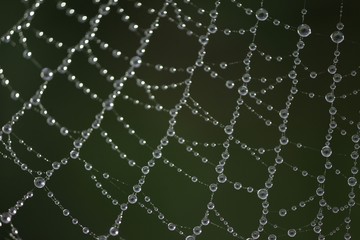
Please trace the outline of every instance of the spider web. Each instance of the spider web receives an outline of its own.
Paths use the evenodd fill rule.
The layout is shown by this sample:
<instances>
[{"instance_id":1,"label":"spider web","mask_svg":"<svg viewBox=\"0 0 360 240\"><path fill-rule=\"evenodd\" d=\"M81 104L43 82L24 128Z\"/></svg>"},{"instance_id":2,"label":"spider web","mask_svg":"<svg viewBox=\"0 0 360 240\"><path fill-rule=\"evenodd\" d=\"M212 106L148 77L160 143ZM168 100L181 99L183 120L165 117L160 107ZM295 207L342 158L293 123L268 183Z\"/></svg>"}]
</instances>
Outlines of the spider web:
<instances>
[{"instance_id":1,"label":"spider web","mask_svg":"<svg viewBox=\"0 0 360 240\"><path fill-rule=\"evenodd\" d=\"M360 232L354 227L360 223L360 214L356 195L359 191L357 162L360 136L358 63L359 37L357 33L356 2L298 1L245 1L229 0L215 1L185 0L147 1L117 0L89 2L24 0L5 4L0 46L1 110L1 159L0 234L3 239L183 239L358 239Z\"/></svg>"}]
</instances>

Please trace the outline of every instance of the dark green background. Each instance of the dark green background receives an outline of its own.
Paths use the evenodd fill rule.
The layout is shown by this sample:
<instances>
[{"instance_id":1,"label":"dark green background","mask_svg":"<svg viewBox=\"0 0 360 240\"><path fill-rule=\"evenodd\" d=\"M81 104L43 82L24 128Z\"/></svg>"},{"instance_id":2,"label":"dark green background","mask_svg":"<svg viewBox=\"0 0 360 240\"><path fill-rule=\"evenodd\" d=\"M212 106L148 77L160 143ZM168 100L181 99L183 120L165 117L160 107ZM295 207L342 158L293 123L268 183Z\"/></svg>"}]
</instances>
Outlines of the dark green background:
<instances>
[{"instance_id":1,"label":"dark green background","mask_svg":"<svg viewBox=\"0 0 360 240\"><path fill-rule=\"evenodd\" d=\"M107 232L119 210L102 196L79 161L74 161L53 176L47 185L63 205L86 226L96 233L102 234ZM300 142L316 150L298 149L293 145L285 146L282 154L286 162L316 175L322 174L325 160L320 154L329 122L328 105L322 97L311 99L298 93L291 108L287 134L292 142ZM153 203L174 223L192 228L200 222L210 195L206 187L196 184L159 162L147 178L143 191L151 197ZM75 45L88 29L88 24L79 24L74 17L67 17L55 8L57 1L46 1L37 13L30 29L25 31L29 47L41 67L56 68L67 53L34 37L33 29L38 29L69 46ZM281 218L276 214L280 207L287 209L314 194L317 186L315 179L305 178L285 165L280 165L269 196L270 208L269 221L285 229L298 228L310 222L318 211L317 199L305 208ZM78 226L74 226L46 196L45 191L35 189L34 198L29 200L12 220L24 239L88 239ZM324 72L331 63L335 46L329 37L338 22L340 1L315 0L307 2L308 13L304 21L312 27L312 35L305 39L306 47L301 53L302 62L315 72ZM56 120L68 128L81 131L88 128L102 105L91 100L60 74L55 74L41 101ZM253 78L267 77L268 82L274 82L274 77L286 75L292 67L292 58L287 56L295 50L298 36L294 31L287 31L268 22L260 22L256 40L259 50L269 53L274 58L279 55L285 58L280 64L275 61L267 62L257 54L252 60L251 71ZM168 66L185 67L194 64L200 45L195 37L189 37L166 19L161 19L159 28L153 36L142 61ZM81 151L81 156L102 172L107 172L127 185L120 185L121 191L104 182L113 196L123 202L140 175L140 170L132 168L107 146L96 130ZM256 196L245 191L233 191L229 184L222 184L219 188L214 201L218 210L241 236L248 237L257 226L261 213L261 202ZM14 127L14 133L53 162L68 156L73 141L61 136L57 128L47 126L45 119L31 109ZM225 88L225 80L213 79L200 69L194 75L191 93L204 109L225 125L230 120L237 96L237 87L231 90ZM28 101L42 82L39 75L40 69L22 57L23 50L14 36L14 45L1 43L0 48L0 65L14 88ZM252 36L235 34L227 36L219 32L211 37L204 62L217 64L212 67L226 79L239 79L244 72L243 64L234 64L224 71L219 68L218 63L240 61L245 57ZM150 146L156 147L167 129L169 116L163 112L150 111L118 98L115 108L140 136L144 136ZM155 215L149 215L137 205L126 212L119 236L129 240L152 239L182 239L179 235L168 231ZM358 67L360 37L358 16L359 2L345 0L343 17L345 40L340 47L341 54L337 72L345 74ZM231 156L224 171L230 179L239 181L256 189L261 188L268 175L266 167L258 162L246 151L234 144L230 149ZM0 159L0 212L4 212L33 187L33 179L7 159ZM279 133L276 127L267 127L253 114L242 107L234 135L249 146L271 148L278 144ZM134 56L139 43L139 36L127 30L127 26L113 10L110 15L104 17L99 27L98 37L127 56ZM184 108L177 119L176 132L187 139L202 142L223 142L226 136L222 129L205 122ZM121 150L140 165L144 165L151 157L151 151L139 145L136 138L128 134L112 113L106 113L102 126ZM203 164L172 139L162 155L190 174L209 184L216 181L217 176L212 166ZM103 99L111 92L112 86L87 60L86 53L76 53L69 70ZM339 119L338 126L349 131L345 137L335 130L332 146L334 153L331 159L335 167L349 177L352 162L348 156L353 148L350 138L356 128ZM268 0L263 3L271 16L296 27L300 24L303 1ZM255 16L249 16L226 0L220 6L217 24L222 30L227 26L232 29L248 28L255 23ZM344 177L332 173L327 176L326 197L331 206L346 204L349 190ZM0 34L2 35L16 23L26 9L20 1L2 0L0 4ZM298 70L299 90L324 95L329 91L331 76L325 73L311 80L307 71ZM137 70L137 76L150 84L168 84L182 81L187 75L183 73L171 74L143 66ZM95 44L90 45L100 61L116 78L120 78L129 66L128 61L113 58L109 52L103 51ZM0 87L0 125L4 125L23 104L12 100L7 89ZM278 109L283 109L291 84L288 78L274 90L259 98ZM141 28L146 29L156 16L147 15L143 9L135 9L132 2L120 0L120 5ZM335 104L340 114L359 122L359 97L353 96L345 100L339 99ZM159 102L170 109L178 100L184 88L154 92ZM47 170L50 166L15 144L15 148L23 162L36 169ZM98 9L90 0L82 1L71 0L67 3L79 13L93 16ZM197 239L233 239L226 231L209 225ZM335 92L340 95L360 87L358 77L347 77L339 85ZM342 222L344 214L333 215L326 212L323 231L327 234ZM269 112L247 96L246 101L260 114L279 125L280 121L276 112ZM137 88L134 81L130 80L123 93L148 103L144 90ZM222 148L200 148L195 149L215 164L219 161ZM360 210L357 205L352 212L352 239L359 239ZM184 13L206 24L210 23L208 15L198 16L194 9L178 1ZM282 229L274 230L268 226L261 239L266 239L269 233L279 233L278 239L287 239ZM195 4L209 10L213 8L213 2L205 0L195 0ZM274 162L275 153L271 151L261 156L268 166ZM317 239L316 235L312 231L299 234L293 239ZM243 4L255 10L259 8L260 1L245 0ZM144 5L159 9L160 1L144 1ZM8 226L0 228L0 235L2 240L9 230ZM342 239L343 229L327 239ZM190 23L188 27L203 35L206 29L197 29ZM264 86L257 82L249 86L258 90ZM222 225L212 214L212 222ZM354 193L359 192L358 184ZM192 230L186 229L186 235Z\"/></svg>"}]
</instances>

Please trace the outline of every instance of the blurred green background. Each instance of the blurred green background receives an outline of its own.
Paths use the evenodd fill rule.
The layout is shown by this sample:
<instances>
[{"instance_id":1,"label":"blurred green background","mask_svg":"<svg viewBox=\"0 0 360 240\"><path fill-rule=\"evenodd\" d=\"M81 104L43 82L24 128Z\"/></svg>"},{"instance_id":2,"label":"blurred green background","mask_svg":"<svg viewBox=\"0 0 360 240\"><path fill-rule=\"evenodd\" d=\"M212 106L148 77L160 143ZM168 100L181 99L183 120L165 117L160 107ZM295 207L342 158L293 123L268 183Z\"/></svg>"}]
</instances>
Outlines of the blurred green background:
<instances>
[{"instance_id":1,"label":"blurred green background","mask_svg":"<svg viewBox=\"0 0 360 240\"><path fill-rule=\"evenodd\" d=\"M303 169L315 176L323 173L325 160L319 153L324 144L329 122L329 105L322 97L328 92L332 80L326 69L332 62L335 45L329 38L339 20L340 1L307 1L305 22L311 26L312 34L304 40L306 46L299 57L310 70L298 69L299 91L316 93L312 99L305 94L297 94L290 110L287 135L293 144L286 145L281 153L286 164L278 166L273 186L270 190L268 221L279 226L277 229L267 224L260 239L265 239L273 232L281 239L288 239L285 232L290 228L301 229L315 219L318 209L318 198L297 211L291 211L291 207L315 194L318 185L315 178L301 176ZM223 78L212 79L208 73L199 68L194 74L191 95L205 111L225 125L229 122L236 105L238 81L233 89L226 88L225 81L240 79L245 72L243 62L253 36L249 33L225 35L222 31L226 28L233 30L248 29L256 23L255 15L247 15L231 1L225 0L219 7L218 32L211 36L204 62ZM15 33L11 44L0 43L0 65L11 84L26 101L31 98L41 83L40 71L44 66L55 70L66 55L66 51L35 37L37 30L71 47L89 30L89 23L79 24L75 16L70 17L56 9L57 0L44 1L37 12L30 28L24 31L28 46L39 66L23 58L23 49ZM272 61L267 61L257 53L252 59L250 72L254 80L249 86L254 92L276 82L276 76L286 76L294 64L291 55L299 38L295 31L273 26L272 19L277 19L296 28L301 22L301 11L305 1L265 0L264 7L268 10L271 20L259 23L256 39L258 50L271 55ZM169 220L184 227L185 236L191 234L194 226L199 225L211 195L207 187L194 183L177 170L158 162L147 178L142 190ZM53 175L47 185L64 207L83 224L99 235L106 234L120 210L104 197L91 179L92 173L84 170L84 164L76 159ZM334 166L327 176L326 187L326 198L330 206L342 206L347 203L350 190L347 181L353 162L349 156L354 147L350 136L356 133L356 126L348 124L349 120L359 121L359 97L355 95L336 101L338 129L334 133L332 143L333 153L331 160ZM43 190L35 189L33 198L28 200L13 218L13 222L23 239L90 239L57 208ZM92 100L63 75L56 73L42 99L42 103L57 122L72 130L81 131L90 127L95 115L101 110L101 103ZM196 37L189 37L167 18L161 18L159 28L152 37L143 58L143 63L160 64L183 69L194 64L200 45ZM125 184L118 184L116 188L110 183L102 181L113 197L124 203L141 175L140 169L131 166L106 144L97 129L81 150L81 157L102 173L106 172ZM213 202L223 218L245 239L257 228L262 208L255 191L250 194L245 190L235 191L231 184L220 184ZM14 133L52 162L68 157L73 140L62 136L57 128L48 125L45 118L31 109L14 126ZM269 127L243 105L234 132L235 137L252 148L273 149L279 142L280 134L276 127L280 122L279 115L247 96L244 101L259 114L273 122L274 126ZM144 108L120 97L115 101L115 109L136 132L154 149L168 129L169 113ZM260 162L239 145L232 144L229 150L231 155L225 167L225 173L229 179L257 189L262 188L268 176L267 167L273 164L276 154L271 150L262 155ZM185 239L174 232L169 232L154 213L150 215L138 205L133 205L124 215L119 237L130 240L153 239ZM353 0L344 2L343 17L345 40L340 46L341 53L337 71L345 75L358 68L359 45L360 41L358 11L360 3ZM0 213L6 211L27 192L34 188L33 178L8 159L0 158ZM129 23L124 23L114 7L108 15L102 18L97 37L129 57L136 55L140 39L139 35L129 30ZM122 152L142 166L152 158L152 150L139 144L112 112L106 112L102 126ZM176 134L190 141L223 143L226 138L224 131L183 108L177 117ZM204 163L172 138L162 154L186 173L208 184L217 182L213 165ZM82 51L74 54L69 71L101 98L105 99L112 92L112 83L99 73L98 69L88 63L88 55ZM135 73L148 84L159 85L183 82L189 75L182 71L172 74L166 71L156 71L154 67L143 64ZM145 8L135 8L133 1L120 0L119 5L141 29L147 29L157 16L146 13L146 7L160 9L162 1L143 1ZM0 4L0 33L2 37L23 15L27 5L20 1L2 0ZM89 45L103 67L118 80L129 67L129 61L122 58L113 58L110 52L102 49L92 41ZM291 86L290 80L286 79L265 95L258 94L259 98L279 111L283 108ZM0 125L5 124L22 107L22 102L11 100L9 90L0 86ZM326 239L342 239L345 232L343 220L348 214L348 210L335 214L326 210L322 234L327 234L340 225L340 230ZM198 15L196 10L201 7L210 12L214 5L213 1L193 0L194 6L177 1L184 15L190 15L193 20L208 24L210 20L208 14ZM215 225L209 225L197 239L234 239L215 214L211 213L210 218ZM33 169L48 170L52 166L27 151L13 139L14 148L21 160ZM167 109L173 108L184 90L183 86L174 89L153 91L157 101ZM91 18L100 6L89 0L70 0L66 5ZM122 93L146 103L150 103L144 90L137 86L135 79L129 79ZM359 77L345 77L336 90L337 97L360 88ZM199 146L193 149L216 165L221 158L222 146L212 148ZM360 239L360 212L358 204L351 211L352 239ZM311 228L306 228L293 239L317 239ZM260 1L243 0L243 6L256 10L260 7ZM199 35L206 34L206 28L198 28L190 22L187 27ZM6 239L10 230L8 224L0 227L0 239ZM282 207L288 209L288 215L283 219L277 213ZM218 65L222 62L240 62L229 66L224 70ZM309 77L309 71L316 71L319 75L315 80ZM168 16L174 18L173 7L169 7ZM296 148L297 142L312 148ZM268 79L266 84L258 81L262 76ZM274 59L278 56L284 57L280 63ZM343 174L335 175L334 169L339 169ZM341 129L348 131L345 136L340 134ZM341 121L340 116L347 116L347 121ZM293 171L292 166L297 166L300 171ZM357 184L355 194L360 191ZM6 153L2 145L0 151Z\"/></svg>"}]
</instances>

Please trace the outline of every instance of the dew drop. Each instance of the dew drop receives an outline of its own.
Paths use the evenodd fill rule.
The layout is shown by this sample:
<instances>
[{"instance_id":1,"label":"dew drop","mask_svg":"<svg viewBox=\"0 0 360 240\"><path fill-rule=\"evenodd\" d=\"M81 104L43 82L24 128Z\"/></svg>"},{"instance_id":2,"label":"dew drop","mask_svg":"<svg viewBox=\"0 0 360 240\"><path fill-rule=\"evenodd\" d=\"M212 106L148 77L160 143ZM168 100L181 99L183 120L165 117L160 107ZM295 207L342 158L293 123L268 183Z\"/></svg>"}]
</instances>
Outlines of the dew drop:
<instances>
[{"instance_id":1,"label":"dew drop","mask_svg":"<svg viewBox=\"0 0 360 240\"><path fill-rule=\"evenodd\" d=\"M176 229L176 225L172 223L170 223L168 224L168 228L170 231L174 231Z\"/></svg>"},{"instance_id":2,"label":"dew drop","mask_svg":"<svg viewBox=\"0 0 360 240\"><path fill-rule=\"evenodd\" d=\"M119 234L119 230L115 227L111 227L109 231L109 234L112 236L117 236Z\"/></svg>"},{"instance_id":3,"label":"dew drop","mask_svg":"<svg viewBox=\"0 0 360 240\"><path fill-rule=\"evenodd\" d=\"M289 229L288 232L288 236L292 238L296 236L296 232L297 233L295 229Z\"/></svg>"},{"instance_id":4,"label":"dew drop","mask_svg":"<svg viewBox=\"0 0 360 240\"><path fill-rule=\"evenodd\" d=\"M43 188L45 186L46 182L46 180L42 177L37 177L34 179L34 183L35 187L39 188Z\"/></svg>"},{"instance_id":5,"label":"dew drop","mask_svg":"<svg viewBox=\"0 0 360 240\"><path fill-rule=\"evenodd\" d=\"M257 192L258 197L262 200L263 200L267 199L268 195L268 190L266 189L259 189Z\"/></svg>"},{"instance_id":6,"label":"dew drop","mask_svg":"<svg viewBox=\"0 0 360 240\"><path fill-rule=\"evenodd\" d=\"M285 209L280 209L279 212L279 216L284 217L287 215L287 210Z\"/></svg>"},{"instance_id":7,"label":"dew drop","mask_svg":"<svg viewBox=\"0 0 360 240\"><path fill-rule=\"evenodd\" d=\"M261 8L257 10L256 13L256 18L260 21L264 21L268 18L268 14L269 15L267 10L263 8Z\"/></svg>"},{"instance_id":8,"label":"dew drop","mask_svg":"<svg viewBox=\"0 0 360 240\"><path fill-rule=\"evenodd\" d=\"M335 99L335 95L331 92L325 95L325 100L329 103L333 103Z\"/></svg>"},{"instance_id":9,"label":"dew drop","mask_svg":"<svg viewBox=\"0 0 360 240\"><path fill-rule=\"evenodd\" d=\"M162 152L159 150L154 150L156 151L152 151L154 152L152 153L154 158L158 159L162 157Z\"/></svg>"},{"instance_id":10,"label":"dew drop","mask_svg":"<svg viewBox=\"0 0 360 240\"><path fill-rule=\"evenodd\" d=\"M128 196L128 202L131 204L135 204L137 201L138 200L136 195L134 194L132 194Z\"/></svg>"},{"instance_id":11,"label":"dew drop","mask_svg":"<svg viewBox=\"0 0 360 240\"><path fill-rule=\"evenodd\" d=\"M302 24L298 27L297 32L301 37L308 37L311 33L311 27L310 29L309 25L305 24Z\"/></svg>"},{"instance_id":12,"label":"dew drop","mask_svg":"<svg viewBox=\"0 0 360 240\"><path fill-rule=\"evenodd\" d=\"M130 61L130 65L134 67L135 68L137 68L141 66L142 60L139 56L136 56L132 57Z\"/></svg>"},{"instance_id":13,"label":"dew drop","mask_svg":"<svg viewBox=\"0 0 360 240\"><path fill-rule=\"evenodd\" d=\"M202 230L200 226L197 226L193 228L193 233L196 235L200 235L202 232Z\"/></svg>"},{"instance_id":14,"label":"dew drop","mask_svg":"<svg viewBox=\"0 0 360 240\"><path fill-rule=\"evenodd\" d=\"M209 38L205 35L203 35L199 37L199 42L201 45L205 45L209 42Z\"/></svg>"},{"instance_id":15,"label":"dew drop","mask_svg":"<svg viewBox=\"0 0 360 240\"><path fill-rule=\"evenodd\" d=\"M232 89L235 85L233 81L231 80L227 80L225 84L228 89Z\"/></svg>"},{"instance_id":16,"label":"dew drop","mask_svg":"<svg viewBox=\"0 0 360 240\"><path fill-rule=\"evenodd\" d=\"M54 74L53 73L49 68L43 68L40 74L40 75L43 80L48 81L52 80Z\"/></svg>"},{"instance_id":17,"label":"dew drop","mask_svg":"<svg viewBox=\"0 0 360 240\"><path fill-rule=\"evenodd\" d=\"M277 240L277 236L273 234L271 234L268 236L268 240Z\"/></svg>"},{"instance_id":18,"label":"dew drop","mask_svg":"<svg viewBox=\"0 0 360 240\"><path fill-rule=\"evenodd\" d=\"M12 131L12 126L9 124L5 124L2 128L2 132L6 134L10 134Z\"/></svg>"},{"instance_id":19,"label":"dew drop","mask_svg":"<svg viewBox=\"0 0 360 240\"><path fill-rule=\"evenodd\" d=\"M186 237L185 240L195 240L195 237L191 235L190 235Z\"/></svg>"},{"instance_id":20,"label":"dew drop","mask_svg":"<svg viewBox=\"0 0 360 240\"><path fill-rule=\"evenodd\" d=\"M344 40L344 34L340 31L337 31L333 32L330 36L331 40L335 43L339 44L340 43Z\"/></svg>"},{"instance_id":21,"label":"dew drop","mask_svg":"<svg viewBox=\"0 0 360 240\"><path fill-rule=\"evenodd\" d=\"M354 177L349 177L348 180L348 184L351 188L352 187L356 186L357 182L357 179Z\"/></svg>"},{"instance_id":22,"label":"dew drop","mask_svg":"<svg viewBox=\"0 0 360 240\"><path fill-rule=\"evenodd\" d=\"M281 109L279 112L279 116L284 119L287 119L289 115L288 109Z\"/></svg>"},{"instance_id":23,"label":"dew drop","mask_svg":"<svg viewBox=\"0 0 360 240\"><path fill-rule=\"evenodd\" d=\"M11 222L12 217L10 213L8 212L4 212L6 213L2 213L0 219L2 223L7 224Z\"/></svg>"},{"instance_id":24,"label":"dew drop","mask_svg":"<svg viewBox=\"0 0 360 240\"><path fill-rule=\"evenodd\" d=\"M248 94L248 90L247 86L243 85L244 86L239 87L238 92L241 96L244 96Z\"/></svg>"},{"instance_id":25,"label":"dew drop","mask_svg":"<svg viewBox=\"0 0 360 240\"><path fill-rule=\"evenodd\" d=\"M224 130L226 134L231 135L233 132L233 126L232 125L229 125L225 126Z\"/></svg>"},{"instance_id":26,"label":"dew drop","mask_svg":"<svg viewBox=\"0 0 360 240\"><path fill-rule=\"evenodd\" d=\"M328 146L324 146L321 150L321 152L322 156L326 157L330 157L332 153L332 149Z\"/></svg>"}]
</instances>

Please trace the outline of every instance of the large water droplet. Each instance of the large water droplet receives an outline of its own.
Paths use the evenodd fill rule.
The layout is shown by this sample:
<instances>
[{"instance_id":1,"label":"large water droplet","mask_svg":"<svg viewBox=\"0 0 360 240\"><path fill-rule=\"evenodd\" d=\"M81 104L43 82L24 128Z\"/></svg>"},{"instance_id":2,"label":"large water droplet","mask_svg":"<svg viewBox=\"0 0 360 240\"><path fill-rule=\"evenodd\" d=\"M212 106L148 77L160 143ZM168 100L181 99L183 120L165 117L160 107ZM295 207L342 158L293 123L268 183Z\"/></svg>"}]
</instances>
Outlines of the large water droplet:
<instances>
[{"instance_id":1,"label":"large water droplet","mask_svg":"<svg viewBox=\"0 0 360 240\"><path fill-rule=\"evenodd\" d=\"M142 60L139 56L136 56L132 57L130 61L130 65L134 67L135 68L137 68L141 66Z\"/></svg>"},{"instance_id":2,"label":"large water droplet","mask_svg":"<svg viewBox=\"0 0 360 240\"><path fill-rule=\"evenodd\" d=\"M229 125L225 126L224 130L226 134L231 135L233 132L233 126L232 125Z\"/></svg>"},{"instance_id":3,"label":"large water droplet","mask_svg":"<svg viewBox=\"0 0 360 240\"><path fill-rule=\"evenodd\" d=\"M344 34L340 31L337 31L333 32L330 36L331 40L335 43L339 44L340 43L344 40Z\"/></svg>"},{"instance_id":4,"label":"large water droplet","mask_svg":"<svg viewBox=\"0 0 360 240\"><path fill-rule=\"evenodd\" d=\"M352 187L356 186L357 182L357 179L354 177L349 177L348 180L348 185Z\"/></svg>"},{"instance_id":5,"label":"large water droplet","mask_svg":"<svg viewBox=\"0 0 360 240\"><path fill-rule=\"evenodd\" d=\"M262 200L263 200L267 199L268 195L268 190L266 189L259 189L257 192L258 197Z\"/></svg>"},{"instance_id":6,"label":"large water droplet","mask_svg":"<svg viewBox=\"0 0 360 240\"><path fill-rule=\"evenodd\" d=\"M34 183L35 187L39 188L43 188L45 186L46 182L46 180L42 177L37 177L34 179Z\"/></svg>"},{"instance_id":7,"label":"large water droplet","mask_svg":"<svg viewBox=\"0 0 360 240\"><path fill-rule=\"evenodd\" d=\"M297 233L295 229L289 229L288 232L288 236L292 238L296 236L296 232Z\"/></svg>"},{"instance_id":8,"label":"large water droplet","mask_svg":"<svg viewBox=\"0 0 360 240\"><path fill-rule=\"evenodd\" d=\"M2 223L7 224L11 222L12 217L10 213L8 212L4 212L6 213L2 213L0 219Z\"/></svg>"},{"instance_id":9,"label":"large water droplet","mask_svg":"<svg viewBox=\"0 0 360 240\"><path fill-rule=\"evenodd\" d=\"M330 157L332 153L332 149L328 146L324 146L321 150L321 152L322 156L326 157Z\"/></svg>"},{"instance_id":10,"label":"large water droplet","mask_svg":"<svg viewBox=\"0 0 360 240\"><path fill-rule=\"evenodd\" d=\"M54 74L53 73L51 70L52 69L47 68L43 68L40 74L41 78L46 81L48 81L52 80Z\"/></svg>"},{"instance_id":11,"label":"large water droplet","mask_svg":"<svg viewBox=\"0 0 360 240\"><path fill-rule=\"evenodd\" d=\"M263 8L261 8L257 10L256 13L256 18L260 21L264 21L268 18L268 14L269 15L267 10Z\"/></svg>"},{"instance_id":12,"label":"large water droplet","mask_svg":"<svg viewBox=\"0 0 360 240\"><path fill-rule=\"evenodd\" d=\"M119 230L115 227L111 227L109 231L110 235L113 236L117 236L119 234Z\"/></svg>"},{"instance_id":13,"label":"large water droplet","mask_svg":"<svg viewBox=\"0 0 360 240\"><path fill-rule=\"evenodd\" d=\"M298 27L297 32L301 37L308 37L311 33L311 29L309 25L305 24L302 24Z\"/></svg>"},{"instance_id":14,"label":"large water droplet","mask_svg":"<svg viewBox=\"0 0 360 240\"><path fill-rule=\"evenodd\" d=\"M12 131L12 126L9 124L5 124L2 128L2 132L6 134L10 134Z\"/></svg>"}]
</instances>

